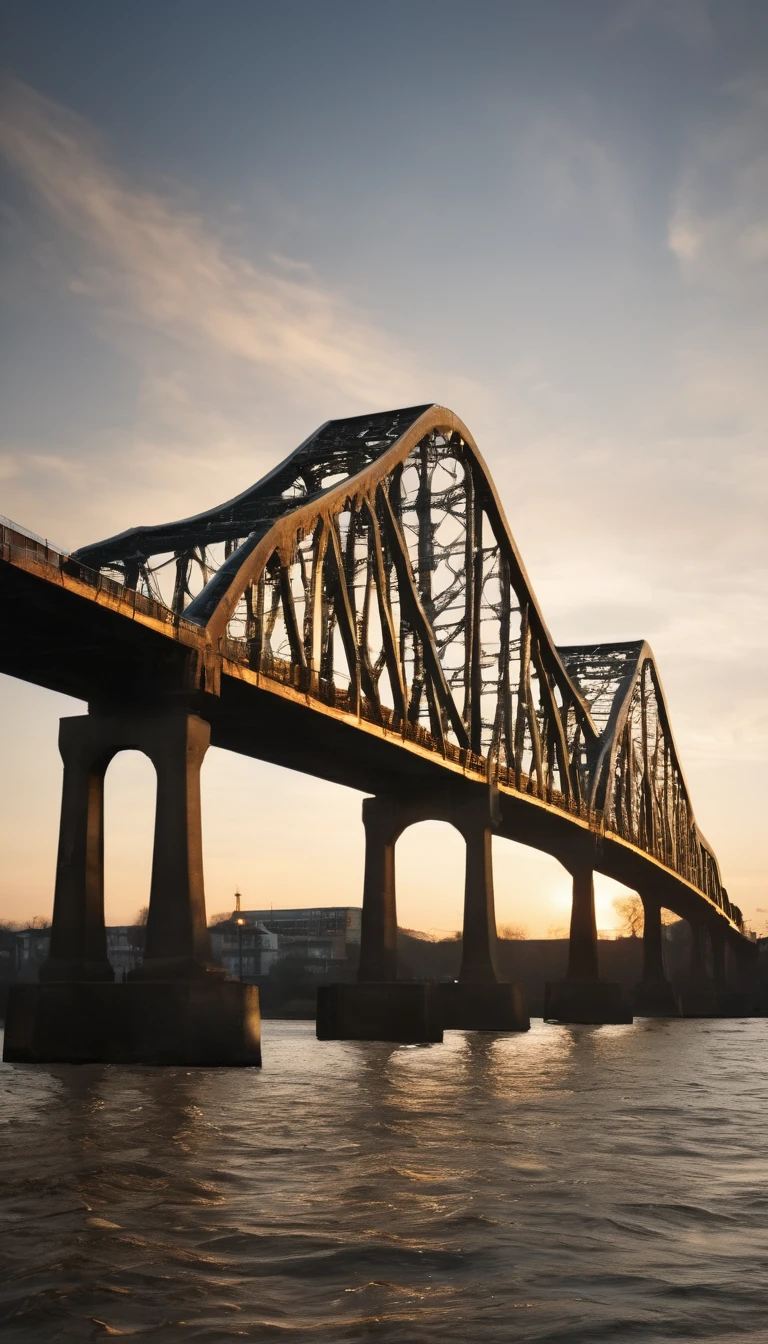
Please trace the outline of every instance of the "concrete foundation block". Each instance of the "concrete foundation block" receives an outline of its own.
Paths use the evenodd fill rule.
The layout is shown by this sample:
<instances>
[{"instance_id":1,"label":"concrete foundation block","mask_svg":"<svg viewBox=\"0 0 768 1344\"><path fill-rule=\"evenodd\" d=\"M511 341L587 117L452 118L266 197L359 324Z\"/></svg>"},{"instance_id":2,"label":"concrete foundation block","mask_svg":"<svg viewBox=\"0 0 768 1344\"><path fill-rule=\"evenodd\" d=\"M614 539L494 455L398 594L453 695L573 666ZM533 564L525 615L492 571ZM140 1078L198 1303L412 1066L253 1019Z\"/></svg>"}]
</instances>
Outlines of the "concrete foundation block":
<instances>
[{"instance_id":1,"label":"concrete foundation block","mask_svg":"<svg viewBox=\"0 0 768 1344\"><path fill-rule=\"evenodd\" d=\"M508 1032L530 1030L530 1022L524 989L519 983L473 983L451 982L438 985L444 1029L482 1030Z\"/></svg>"},{"instance_id":2,"label":"concrete foundation block","mask_svg":"<svg viewBox=\"0 0 768 1344\"><path fill-rule=\"evenodd\" d=\"M412 1043L443 1042L443 1031L438 986L432 983L391 981L378 982L341 983L318 987L316 1034L319 1040L361 1040Z\"/></svg>"},{"instance_id":3,"label":"concrete foundation block","mask_svg":"<svg viewBox=\"0 0 768 1344\"><path fill-rule=\"evenodd\" d=\"M631 1023L633 1019L632 1009L620 986L614 983L598 980L567 979L546 984L544 1020L567 1023L602 1024L616 1024Z\"/></svg>"},{"instance_id":4,"label":"concrete foundation block","mask_svg":"<svg viewBox=\"0 0 768 1344\"><path fill-rule=\"evenodd\" d=\"M634 1011L636 1015L648 1017L681 1017L681 1007L679 995L668 981L660 980L658 981L640 981L636 986L634 996Z\"/></svg>"},{"instance_id":5,"label":"concrete foundation block","mask_svg":"<svg viewBox=\"0 0 768 1344\"><path fill-rule=\"evenodd\" d=\"M693 982L680 986L678 991L681 1008L681 1017L720 1017L718 995L713 985Z\"/></svg>"},{"instance_id":6,"label":"concrete foundation block","mask_svg":"<svg viewBox=\"0 0 768 1344\"><path fill-rule=\"evenodd\" d=\"M719 1017L737 1017L760 1016L765 1015L759 1012L755 994L737 989L726 989L717 991Z\"/></svg>"},{"instance_id":7,"label":"concrete foundation block","mask_svg":"<svg viewBox=\"0 0 768 1344\"><path fill-rule=\"evenodd\" d=\"M682 1016L694 1018L699 1017L735 1017L762 1016L755 993L735 989L720 989L705 983L701 984L693 982L682 986L679 991Z\"/></svg>"},{"instance_id":8,"label":"concrete foundation block","mask_svg":"<svg viewBox=\"0 0 768 1344\"><path fill-rule=\"evenodd\" d=\"M209 981L135 981L122 984L71 982L54 982L11 986L5 1032L4 1061L28 1063L109 1063L208 1066L261 1066L259 997L257 987L213 978Z\"/></svg>"}]
</instances>

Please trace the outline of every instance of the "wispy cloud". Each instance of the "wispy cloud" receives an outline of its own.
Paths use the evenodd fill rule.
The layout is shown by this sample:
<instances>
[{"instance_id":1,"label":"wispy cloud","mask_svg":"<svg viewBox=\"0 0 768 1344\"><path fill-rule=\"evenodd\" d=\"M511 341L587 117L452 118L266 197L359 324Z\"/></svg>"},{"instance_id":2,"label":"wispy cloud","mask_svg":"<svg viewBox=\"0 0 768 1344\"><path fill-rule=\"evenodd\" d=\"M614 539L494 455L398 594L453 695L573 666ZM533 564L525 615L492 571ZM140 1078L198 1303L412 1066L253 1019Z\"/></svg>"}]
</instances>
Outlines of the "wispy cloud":
<instances>
[{"instance_id":1,"label":"wispy cloud","mask_svg":"<svg viewBox=\"0 0 768 1344\"><path fill-rule=\"evenodd\" d=\"M720 116L715 123L700 128L676 193L668 230L668 244L688 280L711 290L754 292L754 285L768 283L768 75L732 83L721 91Z\"/></svg>"},{"instance_id":2,"label":"wispy cloud","mask_svg":"<svg viewBox=\"0 0 768 1344\"><path fill-rule=\"evenodd\" d=\"M0 444L0 473L5 511L49 530L70 545L141 522L193 512L246 487L326 416L440 398L450 383L450 400L460 412L484 398L469 378L436 369L427 356L400 343L362 317L351 302L317 283L307 262L272 252L257 266L218 234L217 227L189 207L189 191L171 184L159 191L134 182L110 161L107 146L87 122L17 80L5 83L0 100L0 152L35 201L44 230L31 229L29 203L8 205L17 262L91 308L90 334L105 338L133 368L137 394L130 420L104 409L101 429L68 449L68 476L47 462L47 443Z\"/></svg>"},{"instance_id":3,"label":"wispy cloud","mask_svg":"<svg viewBox=\"0 0 768 1344\"><path fill-rule=\"evenodd\" d=\"M714 29L708 0L624 0L612 20L612 28L615 33L630 32L645 26L654 26L674 35L693 48L710 45L714 36Z\"/></svg>"},{"instance_id":4,"label":"wispy cloud","mask_svg":"<svg viewBox=\"0 0 768 1344\"><path fill-rule=\"evenodd\" d=\"M599 137L547 109L539 109L533 115L520 142L519 160L514 164L518 180L524 181L526 191L533 194L538 203L542 218L557 217L566 219L569 223L590 221L591 226L621 233L630 216L630 193L627 173L611 146L608 137Z\"/></svg>"},{"instance_id":5,"label":"wispy cloud","mask_svg":"<svg viewBox=\"0 0 768 1344\"><path fill-rule=\"evenodd\" d=\"M34 192L56 222L84 247L69 286L78 293L119 306L121 311L184 343L196 344L220 356L240 359L288 382L318 385L337 391L345 400L369 406L417 397L424 381L414 376L414 359L358 316L347 303L316 284L305 264L274 256L272 269L260 269L228 250L202 220L172 197L134 185L108 162L98 138L86 122L18 81L6 85L0 115L0 152Z\"/></svg>"}]
</instances>

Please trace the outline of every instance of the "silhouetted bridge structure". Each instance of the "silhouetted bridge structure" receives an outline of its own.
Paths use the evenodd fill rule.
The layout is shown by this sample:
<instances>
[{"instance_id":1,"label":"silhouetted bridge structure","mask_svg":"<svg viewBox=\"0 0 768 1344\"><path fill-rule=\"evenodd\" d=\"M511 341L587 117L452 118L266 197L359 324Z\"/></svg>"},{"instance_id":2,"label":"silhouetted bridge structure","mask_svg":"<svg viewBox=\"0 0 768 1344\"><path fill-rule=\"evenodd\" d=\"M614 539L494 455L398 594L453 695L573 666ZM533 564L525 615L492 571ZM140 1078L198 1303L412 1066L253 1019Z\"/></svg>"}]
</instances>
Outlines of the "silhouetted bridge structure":
<instances>
[{"instance_id":1,"label":"silhouetted bridge structure","mask_svg":"<svg viewBox=\"0 0 768 1344\"><path fill-rule=\"evenodd\" d=\"M4 631L0 670L87 701L89 714L61 720L60 745L65 771L51 951L43 976L52 985L108 983L103 906L103 778L111 757L129 747L146 752L158 770L157 811L143 985L219 984L211 960L203 890L199 773L209 743L362 790L366 845L360 982L374 987L365 1003L397 997L395 843L405 828L426 818L448 821L464 835L467 855L461 986L498 984L491 846L493 832L557 857L574 877L568 980L552 991L551 1016L612 1020L627 1012L598 976L593 873L604 873L640 892L645 912L645 1001L662 1009L670 1001L662 961L661 911L664 906L689 921L694 931L694 982L724 988L727 950L749 956L741 915L723 887L716 857L697 827L653 654L646 642L555 647L487 470L469 431L449 409L427 405L326 423L256 485L218 508L172 524L137 528L67 555L8 527L2 529L0 597ZM503 993L456 990L455 1018L520 1017ZM339 1027L338 1004L326 1009Z\"/></svg>"}]
</instances>

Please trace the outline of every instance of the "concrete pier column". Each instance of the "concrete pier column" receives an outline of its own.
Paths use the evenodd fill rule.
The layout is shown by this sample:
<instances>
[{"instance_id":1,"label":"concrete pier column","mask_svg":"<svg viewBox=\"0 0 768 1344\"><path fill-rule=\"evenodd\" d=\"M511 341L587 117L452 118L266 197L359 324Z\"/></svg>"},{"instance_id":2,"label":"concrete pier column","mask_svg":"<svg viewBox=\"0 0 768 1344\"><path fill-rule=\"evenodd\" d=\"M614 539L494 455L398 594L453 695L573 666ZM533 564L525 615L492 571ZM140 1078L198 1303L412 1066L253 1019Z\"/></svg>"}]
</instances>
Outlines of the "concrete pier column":
<instances>
[{"instance_id":1,"label":"concrete pier column","mask_svg":"<svg viewBox=\"0 0 768 1344\"><path fill-rule=\"evenodd\" d=\"M643 936L643 981L653 983L660 983L666 980L663 958L662 938L661 903L650 896L641 896L644 913Z\"/></svg>"},{"instance_id":2,"label":"concrete pier column","mask_svg":"<svg viewBox=\"0 0 768 1344\"><path fill-rule=\"evenodd\" d=\"M546 984L544 1016L546 1020L579 1023L623 1023L632 1021L632 1010L619 985L599 979L597 931L596 927L593 870L592 865L586 857L572 867L573 891L567 976L565 980Z\"/></svg>"},{"instance_id":3,"label":"concrete pier column","mask_svg":"<svg viewBox=\"0 0 768 1344\"><path fill-rule=\"evenodd\" d=\"M151 886L143 965L137 979L194 979L213 973L212 953L206 918L203 871L200 784L200 771L210 740L210 724L193 714L171 713L156 718L144 746L157 771L157 796Z\"/></svg>"},{"instance_id":4,"label":"concrete pier column","mask_svg":"<svg viewBox=\"0 0 768 1344\"><path fill-rule=\"evenodd\" d=\"M107 958L104 912L103 801L105 771L114 752L89 715L60 720L59 747L64 764L61 814L51 937L49 956L40 969L40 979L46 981L112 981L115 974Z\"/></svg>"},{"instance_id":5,"label":"concrete pier column","mask_svg":"<svg viewBox=\"0 0 768 1344\"><path fill-rule=\"evenodd\" d=\"M569 943L568 979L598 979L598 945L595 913L593 869L586 865L575 870L573 874L573 893Z\"/></svg>"},{"instance_id":6,"label":"concrete pier column","mask_svg":"<svg viewBox=\"0 0 768 1344\"><path fill-rule=\"evenodd\" d=\"M759 954L757 945L745 937L739 936L730 936L730 947L738 979L743 983L753 983L758 966Z\"/></svg>"},{"instance_id":7,"label":"concrete pier column","mask_svg":"<svg viewBox=\"0 0 768 1344\"><path fill-rule=\"evenodd\" d=\"M713 927L710 931L710 940L712 952L712 960L713 982L716 990L721 991L726 989L726 942L725 933Z\"/></svg>"},{"instance_id":8,"label":"concrete pier column","mask_svg":"<svg viewBox=\"0 0 768 1344\"><path fill-rule=\"evenodd\" d=\"M688 984L683 986L680 994L682 1015L688 1017L715 1017L730 1014L735 1004L729 1004L725 992L725 948L724 935L719 935L719 931L710 927L701 919L689 920L692 935L691 946L690 975Z\"/></svg>"},{"instance_id":9,"label":"concrete pier column","mask_svg":"<svg viewBox=\"0 0 768 1344\"><path fill-rule=\"evenodd\" d=\"M643 975L635 990L634 1001L635 1011L644 1016L679 1016L680 1006L676 993L666 976L663 959L661 903L654 895L641 894L644 912L643 939Z\"/></svg>"},{"instance_id":10,"label":"concrete pier column","mask_svg":"<svg viewBox=\"0 0 768 1344\"><path fill-rule=\"evenodd\" d=\"M711 984L708 963L708 940L706 927L698 921L690 921L691 931L690 978L691 984Z\"/></svg>"},{"instance_id":11,"label":"concrete pier column","mask_svg":"<svg viewBox=\"0 0 768 1344\"><path fill-rule=\"evenodd\" d=\"M466 844L466 858L462 958L459 980L465 983L497 983L499 979L497 960L497 939L493 879L491 822L487 806L484 802L467 809L461 819L461 828Z\"/></svg>"},{"instance_id":12,"label":"concrete pier column","mask_svg":"<svg viewBox=\"0 0 768 1344\"><path fill-rule=\"evenodd\" d=\"M397 979L397 925L395 867L395 845L398 833L396 809L391 799L383 798L365 798L362 811L365 834L365 861L361 932L361 946L358 981L389 982Z\"/></svg>"}]
</instances>

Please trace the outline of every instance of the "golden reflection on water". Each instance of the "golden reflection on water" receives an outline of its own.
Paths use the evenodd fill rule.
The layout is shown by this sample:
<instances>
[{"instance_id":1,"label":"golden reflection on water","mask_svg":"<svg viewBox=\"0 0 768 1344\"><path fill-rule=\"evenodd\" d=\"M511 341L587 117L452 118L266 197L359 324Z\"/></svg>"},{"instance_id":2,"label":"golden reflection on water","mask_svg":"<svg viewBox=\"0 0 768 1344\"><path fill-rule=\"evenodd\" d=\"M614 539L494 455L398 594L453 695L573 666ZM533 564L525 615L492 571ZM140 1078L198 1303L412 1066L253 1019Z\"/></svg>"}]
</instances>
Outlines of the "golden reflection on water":
<instances>
[{"instance_id":1,"label":"golden reflection on water","mask_svg":"<svg viewBox=\"0 0 768 1344\"><path fill-rule=\"evenodd\" d=\"M8 1339L90 1338L94 1329L176 1338L300 1338L332 1344L374 1336L410 1344L434 1341L624 1340L656 1341L693 1336L723 1344L737 1312L743 1339L759 1338L765 1317L768 1262L768 1163L763 1154L768 1095L764 1023L643 1023L613 1028L561 1027L535 1021L530 1034L447 1033L444 1045L424 1048L315 1041L310 1024L265 1023L263 1071L5 1067L0 1070L2 1257L0 1308Z\"/></svg>"}]
</instances>

